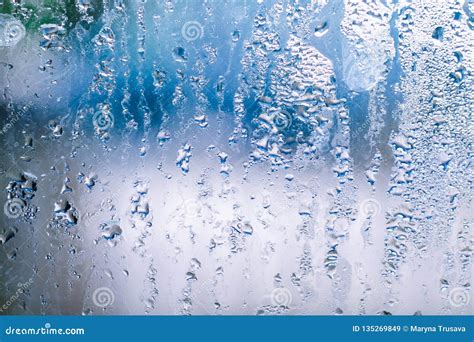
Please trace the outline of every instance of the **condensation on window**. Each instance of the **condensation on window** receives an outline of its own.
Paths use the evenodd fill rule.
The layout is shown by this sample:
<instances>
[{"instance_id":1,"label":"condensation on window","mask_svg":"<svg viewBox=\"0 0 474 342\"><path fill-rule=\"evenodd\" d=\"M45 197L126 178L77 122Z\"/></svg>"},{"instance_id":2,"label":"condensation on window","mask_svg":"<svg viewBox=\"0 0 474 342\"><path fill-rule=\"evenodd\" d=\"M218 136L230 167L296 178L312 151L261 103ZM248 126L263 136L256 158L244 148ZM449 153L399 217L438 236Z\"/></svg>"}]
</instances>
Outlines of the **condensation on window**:
<instances>
[{"instance_id":1,"label":"condensation on window","mask_svg":"<svg viewBox=\"0 0 474 342\"><path fill-rule=\"evenodd\" d=\"M0 314L97 315L106 314L197 315L375 315L473 314L473 133L474 4L469 0L363 1L359 0L287 1L177 1L77 0L73 1L3 0L0 5L0 205Z\"/></svg>"}]
</instances>

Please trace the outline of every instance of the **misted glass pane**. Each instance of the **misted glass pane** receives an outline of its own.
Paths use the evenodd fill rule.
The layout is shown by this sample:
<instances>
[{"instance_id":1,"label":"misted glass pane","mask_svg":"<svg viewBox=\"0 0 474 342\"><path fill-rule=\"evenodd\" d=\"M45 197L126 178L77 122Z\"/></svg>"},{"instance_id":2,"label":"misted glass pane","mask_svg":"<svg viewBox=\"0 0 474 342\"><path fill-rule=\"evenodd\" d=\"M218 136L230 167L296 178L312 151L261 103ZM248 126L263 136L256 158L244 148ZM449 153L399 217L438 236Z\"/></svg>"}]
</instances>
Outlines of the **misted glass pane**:
<instances>
[{"instance_id":1,"label":"misted glass pane","mask_svg":"<svg viewBox=\"0 0 474 342\"><path fill-rule=\"evenodd\" d=\"M473 132L474 5L471 1L399 0L246 1L70 0L0 0L0 176L2 213L0 219L0 314L119 314L214 315L405 314L472 314L473 248Z\"/></svg>"}]
</instances>

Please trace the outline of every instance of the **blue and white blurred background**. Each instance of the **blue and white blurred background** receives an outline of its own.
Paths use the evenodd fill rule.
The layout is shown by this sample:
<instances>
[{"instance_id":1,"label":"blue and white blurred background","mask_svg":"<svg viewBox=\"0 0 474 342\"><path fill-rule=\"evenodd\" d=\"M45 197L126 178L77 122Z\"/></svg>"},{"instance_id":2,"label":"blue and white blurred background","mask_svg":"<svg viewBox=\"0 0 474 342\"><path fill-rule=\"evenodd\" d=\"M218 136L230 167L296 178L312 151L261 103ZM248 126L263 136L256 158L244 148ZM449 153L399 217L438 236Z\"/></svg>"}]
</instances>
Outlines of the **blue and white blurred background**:
<instances>
[{"instance_id":1,"label":"blue and white blurred background","mask_svg":"<svg viewBox=\"0 0 474 342\"><path fill-rule=\"evenodd\" d=\"M213 315L406 314L473 314L473 133L474 3L470 0L372 0L270 1L52 0L0 1L0 178L2 211L0 217L0 314L172 314Z\"/></svg>"}]
</instances>

